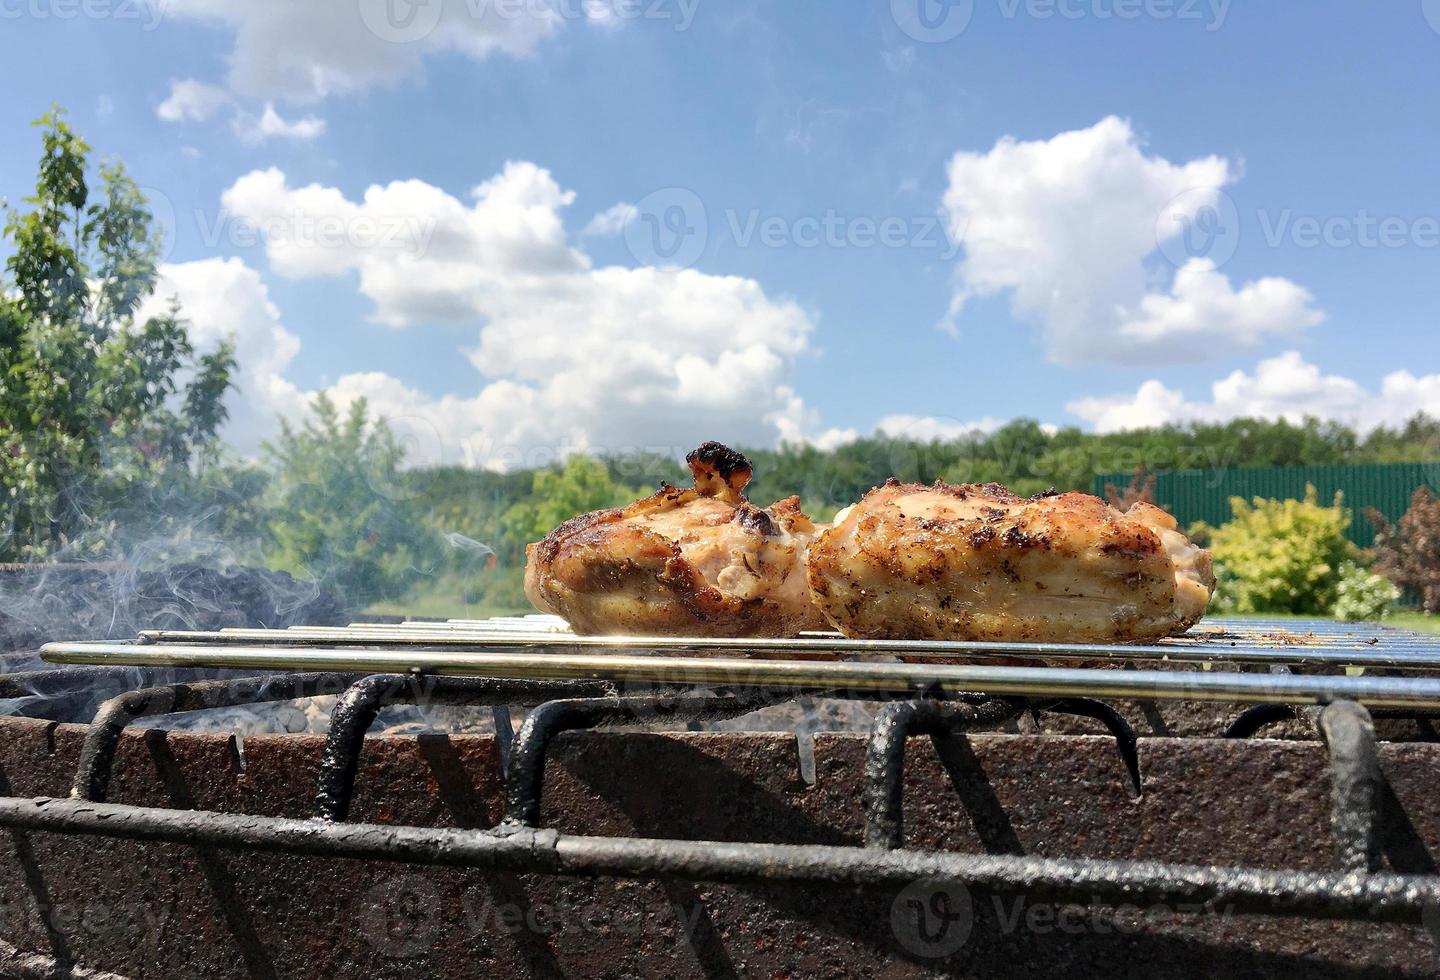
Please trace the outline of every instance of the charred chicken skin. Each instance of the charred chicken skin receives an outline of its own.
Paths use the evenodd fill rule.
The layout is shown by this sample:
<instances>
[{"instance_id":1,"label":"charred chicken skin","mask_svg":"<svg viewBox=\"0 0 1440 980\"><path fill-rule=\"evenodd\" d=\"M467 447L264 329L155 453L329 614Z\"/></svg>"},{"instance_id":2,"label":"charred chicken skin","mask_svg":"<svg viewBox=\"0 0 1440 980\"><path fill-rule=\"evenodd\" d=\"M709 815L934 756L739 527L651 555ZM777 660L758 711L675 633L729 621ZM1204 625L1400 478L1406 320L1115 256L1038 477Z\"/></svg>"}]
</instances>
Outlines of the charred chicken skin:
<instances>
[{"instance_id":1,"label":"charred chicken skin","mask_svg":"<svg viewBox=\"0 0 1440 980\"><path fill-rule=\"evenodd\" d=\"M526 593L534 606L565 618L578 634L781 637L824 626L824 619L812 602L806 582L805 552L816 530L794 496L764 509L751 504L742 493L753 472L745 456L711 441L686 457L696 484L686 490L665 485L655 494L625 507L581 515L562 524L541 541L527 546Z\"/></svg>"},{"instance_id":2,"label":"charred chicken skin","mask_svg":"<svg viewBox=\"0 0 1440 980\"><path fill-rule=\"evenodd\" d=\"M1209 554L1189 541L1166 511L1141 502L1122 513L1096 497L1079 493L1049 494L1023 500L999 485L902 485L892 480L838 515L833 526L818 536L809 549L808 576L814 598L832 624L848 637L1057 642L1143 642L1185 631L1202 617L1215 584Z\"/></svg>"}]
</instances>

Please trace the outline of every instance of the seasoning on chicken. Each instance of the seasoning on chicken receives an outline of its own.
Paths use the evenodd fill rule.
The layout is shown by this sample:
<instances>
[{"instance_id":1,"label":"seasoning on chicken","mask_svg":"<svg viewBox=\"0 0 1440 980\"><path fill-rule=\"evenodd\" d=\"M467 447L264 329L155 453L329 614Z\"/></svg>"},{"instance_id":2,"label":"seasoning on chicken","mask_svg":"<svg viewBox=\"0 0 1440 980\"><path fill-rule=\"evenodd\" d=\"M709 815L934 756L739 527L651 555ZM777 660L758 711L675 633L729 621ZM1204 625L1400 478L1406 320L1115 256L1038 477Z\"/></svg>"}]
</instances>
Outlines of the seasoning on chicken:
<instances>
[{"instance_id":1,"label":"seasoning on chicken","mask_svg":"<svg viewBox=\"0 0 1440 980\"><path fill-rule=\"evenodd\" d=\"M1209 553L1191 543L1167 512L1142 502L1122 513L1098 498L1081 493L1045 494L1022 500L1001 485L902 485L892 480L838 515L833 526L817 537L809 549L808 572L812 593L830 621L848 637L1059 642L1143 642L1185 631L1203 616L1215 583Z\"/></svg>"},{"instance_id":2,"label":"seasoning on chicken","mask_svg":"<svg viewBox=\"0 0 1440 980\"><path fill-rule=\"evenodd\" d=\"M794 496L763 509L751 504L742 493L753 472L748 458L718 443L708 441L686 457L696 484L685 490L665 485L655 494L625 507L581 515L562 524L541 541L527 546L526 594L536 607L565 618L578 634L782 637L824 626L824 620L812 602L806 582L805 551L816 530Z\"/></svg>"}]
</instances>

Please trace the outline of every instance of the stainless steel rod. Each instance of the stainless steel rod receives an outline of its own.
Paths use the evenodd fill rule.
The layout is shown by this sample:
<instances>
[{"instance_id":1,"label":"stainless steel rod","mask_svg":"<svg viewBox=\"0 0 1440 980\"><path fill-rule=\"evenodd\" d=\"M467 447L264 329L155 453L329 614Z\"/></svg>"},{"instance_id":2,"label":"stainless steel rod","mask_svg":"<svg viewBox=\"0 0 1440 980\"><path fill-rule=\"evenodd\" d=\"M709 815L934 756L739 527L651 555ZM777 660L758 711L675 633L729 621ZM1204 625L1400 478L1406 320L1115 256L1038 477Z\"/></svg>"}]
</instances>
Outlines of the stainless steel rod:
<instances>
[{"instance_id":1,"label":"stainless steel rod","mask_svg":"<svg viewBox=\"0 0 1440 980\"><path fill-rule=\"evenodd\" d=\"M762 654L766 655L901 656L917 659L967 659L1024 658L1045 661L1055 660L1129 662L1165 661L1193 664L1225 662L1328 668L1360 667L1440 670L1440 645L1399 651L1358 640L1353 647L1295 645L1263 647L1236 640L1234 647L1223 641L1203 640L1147 645L1072 644L970 641L855 640L836 637L762 638L749 639L685 637L578 636L561 633L451 629L334 628L308 627L294 630L232 629L213 631L142 630L140 640L148 644L280 645L385 647L457 647L466 649L587 650Z\"/></svg>"},{"instance_id":2,"label":"stainless steel rod","mask_svg":"<svg viewBox=\"0 0 1440 980\"><path fill-rule=\"evenodd\" d=\"M282 671L399 672L530 679L597 679L636 684L685 684L839 689L893 693L936 691L955 693L964 691L1013 696L1122 698L1323 704L1338 699L1353 699L1369 706L1424 709L1440 707L1440 679L1198 671L1156 671L765 659L672 657L601 654L345 648L310 646L291 649L248 645L190 645L65 642L43 646L41 656L50 663L262 669Z\"/></svg>"}]
</instances>

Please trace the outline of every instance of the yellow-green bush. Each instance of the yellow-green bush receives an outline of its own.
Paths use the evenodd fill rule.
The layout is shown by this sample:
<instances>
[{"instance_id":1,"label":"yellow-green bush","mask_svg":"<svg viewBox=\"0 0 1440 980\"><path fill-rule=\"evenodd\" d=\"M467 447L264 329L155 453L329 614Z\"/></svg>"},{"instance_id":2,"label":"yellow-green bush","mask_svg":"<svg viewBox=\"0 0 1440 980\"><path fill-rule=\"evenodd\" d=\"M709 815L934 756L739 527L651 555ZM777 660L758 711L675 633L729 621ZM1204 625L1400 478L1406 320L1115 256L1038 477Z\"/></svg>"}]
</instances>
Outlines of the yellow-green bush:
<instances>
[{"instance_id":1,"label":"yellow-green bush","mask_svg":"<svg viewBox=\"0 0 1440 980\"><path fill-rule=\"evenodd\" d=\"M1344 535L1352 520L1338 493L1332 506L1320 506L1314 486L1310 486L1303 501L1255 498L1251 503L1237 497L1230 500L1233 519L1210 533L1210 549L1222 572L1217 602L1221 607L1238 612L1279 612L1328 615L1334 604L1342 563L1354 558L1356 550Z\"/></svg>"}]
</instances>

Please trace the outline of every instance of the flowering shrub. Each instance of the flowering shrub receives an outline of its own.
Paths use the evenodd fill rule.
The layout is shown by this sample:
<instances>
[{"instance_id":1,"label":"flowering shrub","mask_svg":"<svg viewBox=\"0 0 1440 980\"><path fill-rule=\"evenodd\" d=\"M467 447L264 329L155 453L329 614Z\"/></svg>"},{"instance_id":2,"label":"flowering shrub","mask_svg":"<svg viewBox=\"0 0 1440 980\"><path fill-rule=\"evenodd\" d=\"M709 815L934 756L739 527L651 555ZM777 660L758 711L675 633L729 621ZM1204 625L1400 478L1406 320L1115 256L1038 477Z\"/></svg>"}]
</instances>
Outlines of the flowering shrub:
<instances>
[{"instance_id":1,"label":"flowering shrub","mask_svg":"<svg viewBox=\"0 0 1440 980\"><path fill-rule=\"evenodd\" d=\"M1397 586L1383 575L1369 570L1355 562L1348 561L1341 564L1336 590L1336 599L1331 612L1336 619L1347 621L1372 621L1382 619L1388 614L1392 605L1400 598L1401 592Z\"/></svg>"}]
</instances>

